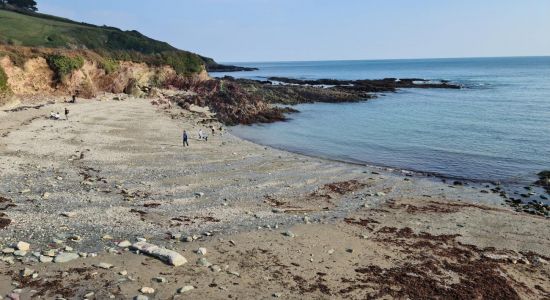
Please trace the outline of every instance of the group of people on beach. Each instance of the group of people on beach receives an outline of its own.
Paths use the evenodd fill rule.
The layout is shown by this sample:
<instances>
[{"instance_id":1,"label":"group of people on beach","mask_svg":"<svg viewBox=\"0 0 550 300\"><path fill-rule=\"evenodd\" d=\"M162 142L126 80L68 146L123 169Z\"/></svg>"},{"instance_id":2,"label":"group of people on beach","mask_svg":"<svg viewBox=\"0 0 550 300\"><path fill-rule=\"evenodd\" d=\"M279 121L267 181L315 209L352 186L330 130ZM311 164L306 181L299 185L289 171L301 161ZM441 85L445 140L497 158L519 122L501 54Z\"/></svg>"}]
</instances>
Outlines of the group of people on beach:
<instances>
[{"instance_id":1,"label":"group of people on beach","mask_svg":"<svg viewBox=\"0 0 550 300\"><path fill-rule=\"evenodd\" d=\"M198 140L203 141L208 141L208 134L205 133L201 127L198 132ZM189 146L189 135L186 130L184 130L182 136L183 144L184 148L185 146ZM214 126L210 126L211 131L213 137L216 133L216 130ZM223 133L223 127L219 127L220 135Z\"/></svg>"},{"instance_id":2,"label":"group of people on beach","mask_svg":"<svg viewBox=\"0 0 550 300\"><path fill-rule=\"evenodd\" d=\"M61 120L61 116L59 112L53 113L55 112L51 111L50 114L49 118L53 120ZM69 115L69 111L66 107L64 110L65 118L65 120L69 120L68 115Z\"/></svg>"},{"instance_id":3,"label":"group of people on beach","mask_svg":"<svg viewBox=\"0 0 550 300\"><path fill-rule=\"evenodd\" d=\"M61 120L61 116L59 112L54 113L52 110L49 117L49 119L56 120ZM68 108L65 108L64 110L65 120L69 120L68 115L69 115L69 111ZM68 103L76 103L76 95L73 95L71 99L65 102Z\"/></svg>"}]
</instances>

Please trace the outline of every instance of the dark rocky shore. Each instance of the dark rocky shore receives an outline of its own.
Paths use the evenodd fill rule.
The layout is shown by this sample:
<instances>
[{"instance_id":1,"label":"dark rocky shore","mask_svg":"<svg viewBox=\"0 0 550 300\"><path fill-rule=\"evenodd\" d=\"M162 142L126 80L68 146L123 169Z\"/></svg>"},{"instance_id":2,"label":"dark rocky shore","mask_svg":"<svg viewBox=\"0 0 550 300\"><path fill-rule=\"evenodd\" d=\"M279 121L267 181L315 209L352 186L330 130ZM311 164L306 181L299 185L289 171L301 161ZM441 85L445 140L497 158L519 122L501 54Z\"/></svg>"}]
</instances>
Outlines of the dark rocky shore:
<instances>
[{"instance_id":1,"label":"dark rocky shore","mask_svg":"<svg viewBox=\"0 0 550 300\"><path fill-rule=\"evenodd\" d=\"M364 101L376 97L378 93L395 92L399 89L408 88L433 88L460 89L461 86L444 81L437 83L423 79L400 79L390 78L375 80L335 80L331 79L309 80L302 80L279 77L271 77L265 81L238 79L228 76L222 78L201 82L188 80L184 78L177 78L167 81L166 86L193 91L193 95L175 96L171 99L183 107L193 104L210 107L217 115L218 120L228 125L263 123L268 123L286 120L285 113L296 112L293 108L282 108L271 104L293 105L297 104L318 102L337 103Z\"/></svg>"}]
</instances>

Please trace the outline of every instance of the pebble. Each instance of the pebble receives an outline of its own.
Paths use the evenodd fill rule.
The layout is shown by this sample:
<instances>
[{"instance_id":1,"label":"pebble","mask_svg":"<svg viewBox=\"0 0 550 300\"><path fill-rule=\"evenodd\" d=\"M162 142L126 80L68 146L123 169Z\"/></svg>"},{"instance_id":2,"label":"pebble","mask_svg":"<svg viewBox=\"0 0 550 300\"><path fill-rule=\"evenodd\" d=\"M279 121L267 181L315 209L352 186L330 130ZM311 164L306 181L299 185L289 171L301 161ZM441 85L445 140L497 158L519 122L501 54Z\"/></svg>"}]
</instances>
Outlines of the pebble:
<instances>
[{"instance_id":1,"label":"pebble","mask_svg":"<svg viewBox=\"0 0 550 300\"><path fill-rule=\"evenodd\" d=\"M377 192L375 195L378 197L382 197L387 195L383 192Z\"/></svg>"},{"instance_id":2,"label":"pebble","mask_svg":"<svg viewBox=\"0 0 550 300\"><path fill-rule=\"evenodd\" d=\"M177 292L181 294L192 290L195 289L194 286L188 285L189 286L185 286L179 289L178 290Z\"/></svg>"},{"instance_id":3,"label":"pebble","mask_svg":"<svg viewBox=\"0 0 550 300\"><path fill-rule=\"evenodd\" d=\"M278 298L282 297L282 293L274 293L273 296L274 298Z\"/></svg>"},{"instance_id":4,"label":"pebble","mask_svg":"<svg viewBox=\"0 0 550 300\"><path fill-rule=\"evenodd\" d=\"M330 249L329 251L328 249L328 254L332 255L335 251L335 249Z\"/></svg>"},{"instance_id":5,"label":"pebble","mask_svg":"<svg viewBox=\"0 0 550 300\"><path fill-rule=\"evenodd\" d=\"M123 240L125 241L121 241L120 244L119 242L117 246L123 248L127 248L131 246L133 244L129 241L127 240Z\"/></svg>"},{"instance_id":6,"label":"pebble","mask_svg":"<svg viewBox=\"0 0 550 300\"><path fill-rule=\"evenodd\" d=\"M202 192L198 192L194 194L196 195L195 196L198 198L203 197L205 194Z\"/></svg>"},{"instance_id":7,"label":"pebble","mask_svg":"<svg viewBox=\"0 0 550 300\"><path fill-rule=\"evenodd\" d=\"M203 247L199 248L197 251L197 254L204 255L208 254L207 253L207 249L205 248L201 248Z\"/></svg>"},{"instance_id":8,"label":"pebble","mask_svg":"<svg viewBox=\"0 0 550 300\"><path fill-rule=\"evenodd\" d=\"M134 297L134 300L148 300L150 299L146 296L142 295L138 295Z\"/></svg>"},{"instance_id":9,"label":"pebble","mask_svg":"<svg viewBox=\"0 0 550 300\"><path fill-rule=\"evenodd\" d=\"M29 268L22 269L20 273L22 277L29 277L36 273L35 272L34 270Z\"/></svg>"},{"instance_id":10,"label":"pebble","mask_svg":"<svg viewBox=\"0 0 550 300\"><path fill-rule=\"evenodd\" d=\"M288 237L294 238L295 236L295 234L291 231L288 231L284 232L284 235Z\"/></svg>"},{"instance_id":11,"label":"pebble","mask_svg":"<svg viewBox=\"0 0 550 300\"><path fill-rule=\"evenodd\" d=\"M55 252L52 248L51 250L46 250L42 251L42 255L44 256L53 257L55 256Z\"/></svg>"},{"instance_id":12,"label":"pebble","mask_svg":"<svg viewBox=\"0 0 550 300\"><path fill-rule=\"evenodd\" d=\"M39 258L39 261L42 263L51 263L53 261L53 257L41 255Z\"/></svg>"},{"instance_id":13,"label":"pebble","mask_svg":"<svg viewBox=\"0 0 550 300\"><path fill-rule=\"evenodd\" d=\"M99 268L106 269L110 269L114 266L112 265L107 263L101 262L96 266Z\"/></svg>"},{"instance_id":14,"label":"pebble","mask_svg":"<svg viewBox=\"0 0 550 300\"><path fill-rule=\"evenodd\" d=\"M125 276L129 273L125 270L123 270L119 272L120 275Z\"/></svg>"},{"instance_id":15,"label":"pebble","mask_svg":"<svg viewBox=\"0 0 550 300\"><path fill-rule=\"evenodd\" d=\"M30 249L30 244L25 242L19 241L21 242L18 242L15 246L16 249L23 251L29 251Z\"/></svg>"},{"instance_id":16,"label":"pebble","mask_svg":"<svg viewBox=\"0 0 550 300\"><path fill-rule=\"evenodd\" d=\"M212 265L206 258L199 258L197 261L197 265L204 266L204 267L208 267Z\"/></svg>"},{"instance_id":17,"label":"pebble","mask_svg":"<svg viewBox=\"0 0 550 300\"><path fill-rule=\"evenodd\" d=\"M79 258L79 255L75 253L61 253L56 256L54 260L55 263L65 263Z\"/></svg>"},{"instance_id":18,"label":"pebble","mask_svg":"<svg viewBox=\"0 0 550 300\"><path fill-rule=\"evenodd\" d=\"M220 272L222 270L220 266L216 265L212 265L211 267L210 265L210 269L214 272Z\"/></svg>"},{"instance_id":19,"label":"pebble","mask_svg":"<svg viewBox=\"0 0 550 300\"><path fill-rule=\"evenodd\" d=\"M114 238L110 235L105 235L101 237L103 238L101 239L106 240L111 240Z\"/></svg>"},{"instance_id":20,"label":"pebble","mask_svg":"<svg viewBox=\"0 0 550 300\"><path fill-rule=\"evenodd\" d=\"M62 215L61 216L67 217L68 218L72 218L76 216L76 213L74 212L64 212L60 214Z\"/></svg>"},{"instance_id":21,"label":"pebble","mask_svg":"<svg viewBox=\"0 0 550 300\"><path fill-rule=\"evenodd\" d=\"M194 240L192 236L185 236L181 238L181 241L186 242L192 242Z\"/></svg>"},{"instance_id":22,"label":"pebble","mask_svg":"<svg viewBox=\"0 0 550 300\"><path fill-rule=\"evenodd\" d=\"M163 277L157 277L153 278L153 280L159 283L166 283L167 281L167 279Z\"/></svg>"},{"instance_id":23,"label":"pebble","mask_svg":"<svg viewBox=\"0 0 550 300\"><path fill-rule=\"evenodd\" d=\"M3 254L13 254L15 251L15 249L13 248L4 248L2 251Z\"/></svg>"},{"instance_id":24,"label":"pebble","mask_svg":"<svg viewBox=\"0 0 550 300\"><path fill-rule=\"evenodd\" d=\"M149 287L142 287L140 290L141 293L146 294L151 294L155 293L155 290L153 288Z\"/></svg>"},{"instance_id":25,"label":"pebble","mask_svg":"<svg viewBox=\"0 0 550 300\"><path fill-rule=\"evenodd\" d=\"M27 255L27 252L25 251L19 250L15 250L13 254L14 256L23 257Z\"/></svg>"}]
</instances>

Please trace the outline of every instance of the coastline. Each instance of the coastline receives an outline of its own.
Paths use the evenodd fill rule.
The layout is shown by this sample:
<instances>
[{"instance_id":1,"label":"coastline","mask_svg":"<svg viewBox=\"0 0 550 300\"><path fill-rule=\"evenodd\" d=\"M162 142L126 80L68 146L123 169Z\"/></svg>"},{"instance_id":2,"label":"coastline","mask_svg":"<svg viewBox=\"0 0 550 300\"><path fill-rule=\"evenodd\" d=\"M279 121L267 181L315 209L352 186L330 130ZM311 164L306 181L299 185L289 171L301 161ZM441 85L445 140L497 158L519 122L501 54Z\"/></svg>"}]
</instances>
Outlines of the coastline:
<instances>
[{"instance_id":1,"label":"coastline","mask_svg":"<svg viewBox=\"0 0 550 300\"><path fill-rule=\"evenodd\" d=\"M19 258L6 253L0 257L13 260L0 275L0 295L12 292L11 282L18 281L26 296L32 289L63 293L68 297L81 296L94 290L98 299L112 295L121 299L136 296L140 287L155 285L157 298L169 298L183 285L194 285L193 297L223 298L230 294L264 299L280 293L289 299L306 295L320 298L341 297L359 298L380 293L385 284L373 280L367 288L340 279L354 270L358 277L348 278L359 283L368 268L383 268L412 280L406 273L414 273L433 288L448 280L429 273L416 255L429 252L438 270L446 269L441 261L448 259L458 266L489 270L487 275L499 282L495 296L545 296L550 286L550 282L536 278L550 271L547 263L536 263L549 257L550 242L545 234L548 219L515 212L504 206L498 195L482 193L468 186L453 186L420 176L406 176L371 166L356 165L303 156L251 143L229 134L211 136L208 143L191 139L191 147L183 152L179 143L181 128L188 128L194 136L205 116L201 113L152 106L149 100L129 99L125 101L103 101L87 100L70 107L70 122L43 119L51 109L60 109L65 105L59 103L35 109L2 114L0 148L2 154L0 195L16 206L0 203L11 223L0 231L2 249L20 240L29 241L33 252L51 248L58 252L70 252L65 246L73 247L75 252L98 253L98 257L82 258L66 264L38 263L31 253ZM133 241L138 237L177 250L190 261L180 268L167 266L156 260L132 253L116 245L124 239ZM487 282L469 283L464 277L472 274L452 268L459 286L477 295L483 295ZM205 257L220 266L222 273L195 263L201 256L194 253L200 245L210 250ZM58 272L69 272L70 276L59 279L69 290L43 285L57 277ZM38 271L38 279L29 280L19 277L19 269L31 267ZM150 283L159 273L168 278L168 283ZM388 296L422 295L403 289ZM457 256L445 257L443 249L463 252ZM195 242L180 242L181 236L198 236ZM109 262L114 268L95 268L99 262ZM491 270L521 275L521 279L513 275L501 276ZM119 274L126 267L134 280ZM467 251L471 262L459 260ZM437 288L429 292L443 295L444 289ZM409 270L403 269L407 262L417 266ZM527 285L526 290L519 287L517 280ZM99 289L107 282L112 282L108 289ZM63 240L52 247L52 239ZM83 268L80 276L73 268ZM82 239L73 241L75 234ZM102 239L109 234L113 239Z\"/></svg>"}]
</instances>

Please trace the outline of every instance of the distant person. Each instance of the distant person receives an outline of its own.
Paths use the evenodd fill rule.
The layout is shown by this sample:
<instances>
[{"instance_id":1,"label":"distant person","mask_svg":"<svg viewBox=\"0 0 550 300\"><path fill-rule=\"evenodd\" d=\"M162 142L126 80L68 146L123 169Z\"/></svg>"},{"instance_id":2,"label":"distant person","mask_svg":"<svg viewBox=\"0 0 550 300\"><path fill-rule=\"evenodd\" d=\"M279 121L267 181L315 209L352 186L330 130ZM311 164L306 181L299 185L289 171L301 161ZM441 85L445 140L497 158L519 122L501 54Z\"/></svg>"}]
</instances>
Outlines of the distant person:
<instances>
[{"instance_id":1,"label":"distant person","mask_svg":"<svg viewBox=\"0 0 550 300\"><path fill-rule=\"evenodd\" d=\"M76 103L76 95L72 95L72 99L71 99L70 103Z\"/></svg>"},{"instance_id":2,"label":"distant person","mask_svg":"<svg viewBox=\"0 0 550 300\"><path fill-rule=\"evenodd\" d=\"M199 129L198 136L199 140L202 140L204 138L204 134L202 129Z\"/></svg>"},{"instance_id":3,"label":"distant person","mask_svg":"<svg viewBox=\"0 0 550 300\"><path fill-rule=\"evenodd\" d=\"M213 125L211 127L212 134L214 137L215 133L215 129Z\"/></svg>"},{"instance_id":4,"label":"distant person","mask_svg":"<svg viewBox=\"0 0 550 300\"><path fill-rule=\"evenodd\" d=\"M183 147L188 146L189 146L188 139L188 135L185 129L183 132L182 139L183 137Z\"/></svg>"},{"instance_id":5,"label":"distant person","mask_svg":"<svg viewBox=\"0 0 550 300\"><path fill-rule=\"evenodd\" d=\"M70 119L68 119L69 111L66 107L64 110L65 115L65 119L68 120Z\"/></svg>"}]
</instances>

